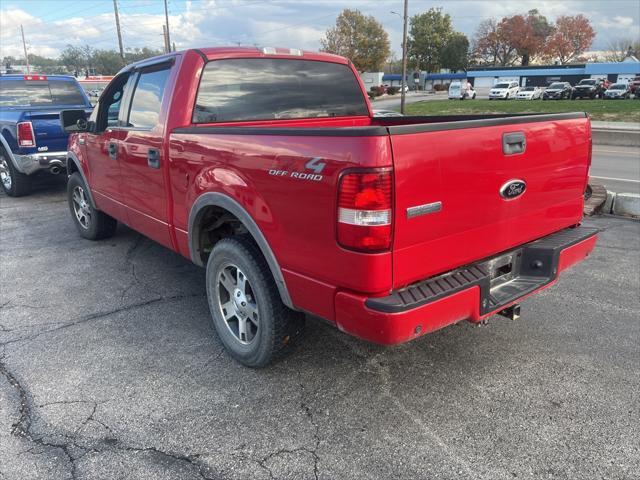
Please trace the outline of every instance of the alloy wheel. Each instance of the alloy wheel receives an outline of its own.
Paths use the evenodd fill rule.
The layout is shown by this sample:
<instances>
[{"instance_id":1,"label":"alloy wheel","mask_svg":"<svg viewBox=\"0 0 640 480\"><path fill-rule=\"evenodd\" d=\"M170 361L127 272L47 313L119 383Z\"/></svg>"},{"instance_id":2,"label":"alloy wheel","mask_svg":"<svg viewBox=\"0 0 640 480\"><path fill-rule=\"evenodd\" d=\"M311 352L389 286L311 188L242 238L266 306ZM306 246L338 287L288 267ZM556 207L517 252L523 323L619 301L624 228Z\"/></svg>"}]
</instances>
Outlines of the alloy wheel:
<instances>
[{"instance_id":1,"label":"alloy wheel","mask_svg":"<svg viewBox=\"0 0 640 480\"><path fill-rule=\"evenodd\" d=\"M88 229L90 225L91 219L91 212L90 205L84 192L83 188L80 186L76 186L73 191L72 197L74 213L78 222L84 229Z\"/></svg>"},{"instance_id":2,"label":"alloy wheel","mask_svg":"<svg viewBox=\"0 0 640 480\"><path fill-rule=\"evenodd\" d=\"M257 302L251 283L239 267L231 263L227 263L222 268L217 276L218 302L218 307L227 327L237 341L244 345L250 345L256 338L259 327L259 314Z\"/></svg>"},{"instance_id":3,"label":"alloy wheel","mask_svg":"<svg viewBox=\"0 0 640 480\"><path fill-rule=\"evenodd\" d=\"M12 179L10 170L6 159L4 155L0 155L0 180L2 184L6 190L11 190L12 184Z\"/></svg>"}]
</instances>

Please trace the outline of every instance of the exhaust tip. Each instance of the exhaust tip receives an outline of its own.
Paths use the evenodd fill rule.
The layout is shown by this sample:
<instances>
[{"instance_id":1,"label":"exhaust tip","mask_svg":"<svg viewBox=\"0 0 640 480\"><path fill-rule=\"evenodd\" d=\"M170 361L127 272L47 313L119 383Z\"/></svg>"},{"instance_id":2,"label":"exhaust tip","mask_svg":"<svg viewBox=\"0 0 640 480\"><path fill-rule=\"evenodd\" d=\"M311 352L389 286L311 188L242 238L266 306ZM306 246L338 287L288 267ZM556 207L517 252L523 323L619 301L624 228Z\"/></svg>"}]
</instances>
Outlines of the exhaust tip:
<instances>
[{"instance_id":1,"label":"exhaust tip","mask_svg":"<svg viewBox=\"0 0 640 480\"><path fill-rule=\"evenodd\" d=\"M50 173L54 175L58 175L61 171L61 168L57 166L54 166L50 168Z\"/></svg>"}]
</instances>

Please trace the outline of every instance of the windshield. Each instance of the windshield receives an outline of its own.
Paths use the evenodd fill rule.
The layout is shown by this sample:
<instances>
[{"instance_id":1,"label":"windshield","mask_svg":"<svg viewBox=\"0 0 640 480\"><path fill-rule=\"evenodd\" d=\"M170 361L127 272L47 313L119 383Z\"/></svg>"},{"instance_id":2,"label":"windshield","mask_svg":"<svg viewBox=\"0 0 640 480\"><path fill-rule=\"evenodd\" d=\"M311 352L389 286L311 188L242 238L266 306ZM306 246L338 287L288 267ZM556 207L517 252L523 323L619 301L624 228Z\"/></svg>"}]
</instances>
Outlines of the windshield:
<instances>
[{"instance_id":1,"label":"windshield","mask_svg":"<svg viewBox=\"0 0 640 480\"><path fill-rule=\"evenodd\" d=\"M38 106L61 105L86 105L85 99L81 92L79 87L75 82L66 80L38 80L26 81L23 79L7 79L0 81L0 106Z\"/></svg>"},{"instance_id":2,"label":"windshield","mask_svg":"<svg viewBox=\"0 0 640 480\"><path fill-rule=\"evenodd\" d=\"M227 59L211 61L206 65L202 75L193 117L195 123L322 117L368 116L367 104L357 79L348 66L335 63L304 60L261 58Z\"/></svg>"},{"instance_id":3,"label":"windshield","mask_svg":"<svg viewBox=\"0 0 640 480\"><path fill-rule=\"evenodd\" d=\"M495 85L494 88L499 89L505 89L509 88L509 84L507 83L499 83Z\"/></svg>"},{"instance_id":4,"label":"windshield","mask_svg":"<svg viewBox=\"0 0 640 480\"><path fill-rule=\"evenodd\" d=\"M562 89L564 88L564 84L562 83L553 83L547 88L552 89Z\"/></svg>"},{"instance_id":5,"label":"windshield","mask_svg":"<svg viewBox=\"0 0 640 480\"><path fill-rule=\"evenodd\" d=\"M615 90L624 90L626 89L626 85L622 84L614 84L614 85L610 87L610 89Z\"/></svg>"},{"instance_id":6,"label":"windshield","mask_svg":"<svg viewBox=\"0 0 640 480\"><path fill-rule=\"evenodd\" d=\"M525 87L521 89L521 91L526 92L534 91L535 89L535 87Z\"/></svg>"},{"instance_id":7,"label":"windshield","mask_svg":"<svg viewBox=\"0 0 640 480\"><path fill-rule=\"evenodd\" d=\"M595 85L596 83L596 81L594 80L581 80L579 83L579 85Z\"/></svg>"}]
</instances>

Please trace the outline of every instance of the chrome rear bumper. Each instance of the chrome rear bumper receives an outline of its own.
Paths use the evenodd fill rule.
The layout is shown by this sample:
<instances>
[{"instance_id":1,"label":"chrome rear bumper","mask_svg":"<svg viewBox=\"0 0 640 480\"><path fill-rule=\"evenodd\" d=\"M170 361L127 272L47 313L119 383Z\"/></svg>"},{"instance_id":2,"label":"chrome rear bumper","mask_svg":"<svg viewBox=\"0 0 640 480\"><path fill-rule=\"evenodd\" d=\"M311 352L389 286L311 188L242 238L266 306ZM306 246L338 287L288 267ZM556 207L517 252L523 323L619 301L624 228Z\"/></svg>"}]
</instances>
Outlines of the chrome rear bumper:
<instances>
[{"instance_id":1,"label":"chrome rear bumper","mask_svg":"<svg viewBox=\"0 0 640 480\"><path fill-rule=\"evenodd\" d=\"M30 175L40 170L49 170L53 173L59 173L62 169L66 168L67 151L60 151L58 152L44 152L26 155L20 155L14 154L13 156L16 168L23 174Z\"/></svg>"}]
</instances>

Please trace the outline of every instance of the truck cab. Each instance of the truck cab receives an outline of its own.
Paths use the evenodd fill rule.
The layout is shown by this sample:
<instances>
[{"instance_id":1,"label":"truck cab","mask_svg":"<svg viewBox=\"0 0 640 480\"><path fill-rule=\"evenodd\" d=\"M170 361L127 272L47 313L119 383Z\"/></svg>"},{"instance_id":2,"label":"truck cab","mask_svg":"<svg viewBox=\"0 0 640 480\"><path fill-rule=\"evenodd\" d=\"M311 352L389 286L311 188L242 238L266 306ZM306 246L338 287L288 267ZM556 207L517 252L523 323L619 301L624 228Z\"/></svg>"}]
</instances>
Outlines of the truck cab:
<instances>
[{"instance_id":1,"label":"truck cab","mask_svg":"<svg viewBox=\"0 0 640 480\"><path fill-rule=\"evenodd\" d=\"M0 184L7 195L14 196L26 195L30 192L33 175L43 171L55 175L64 171L66 165L68 134L62 130L59 120L60 110L75 108L84 109L88 114L91 110L91 103L76 79L70 76L32 74L34 75L0 75Z\"/></svg>"}]
</instances>

